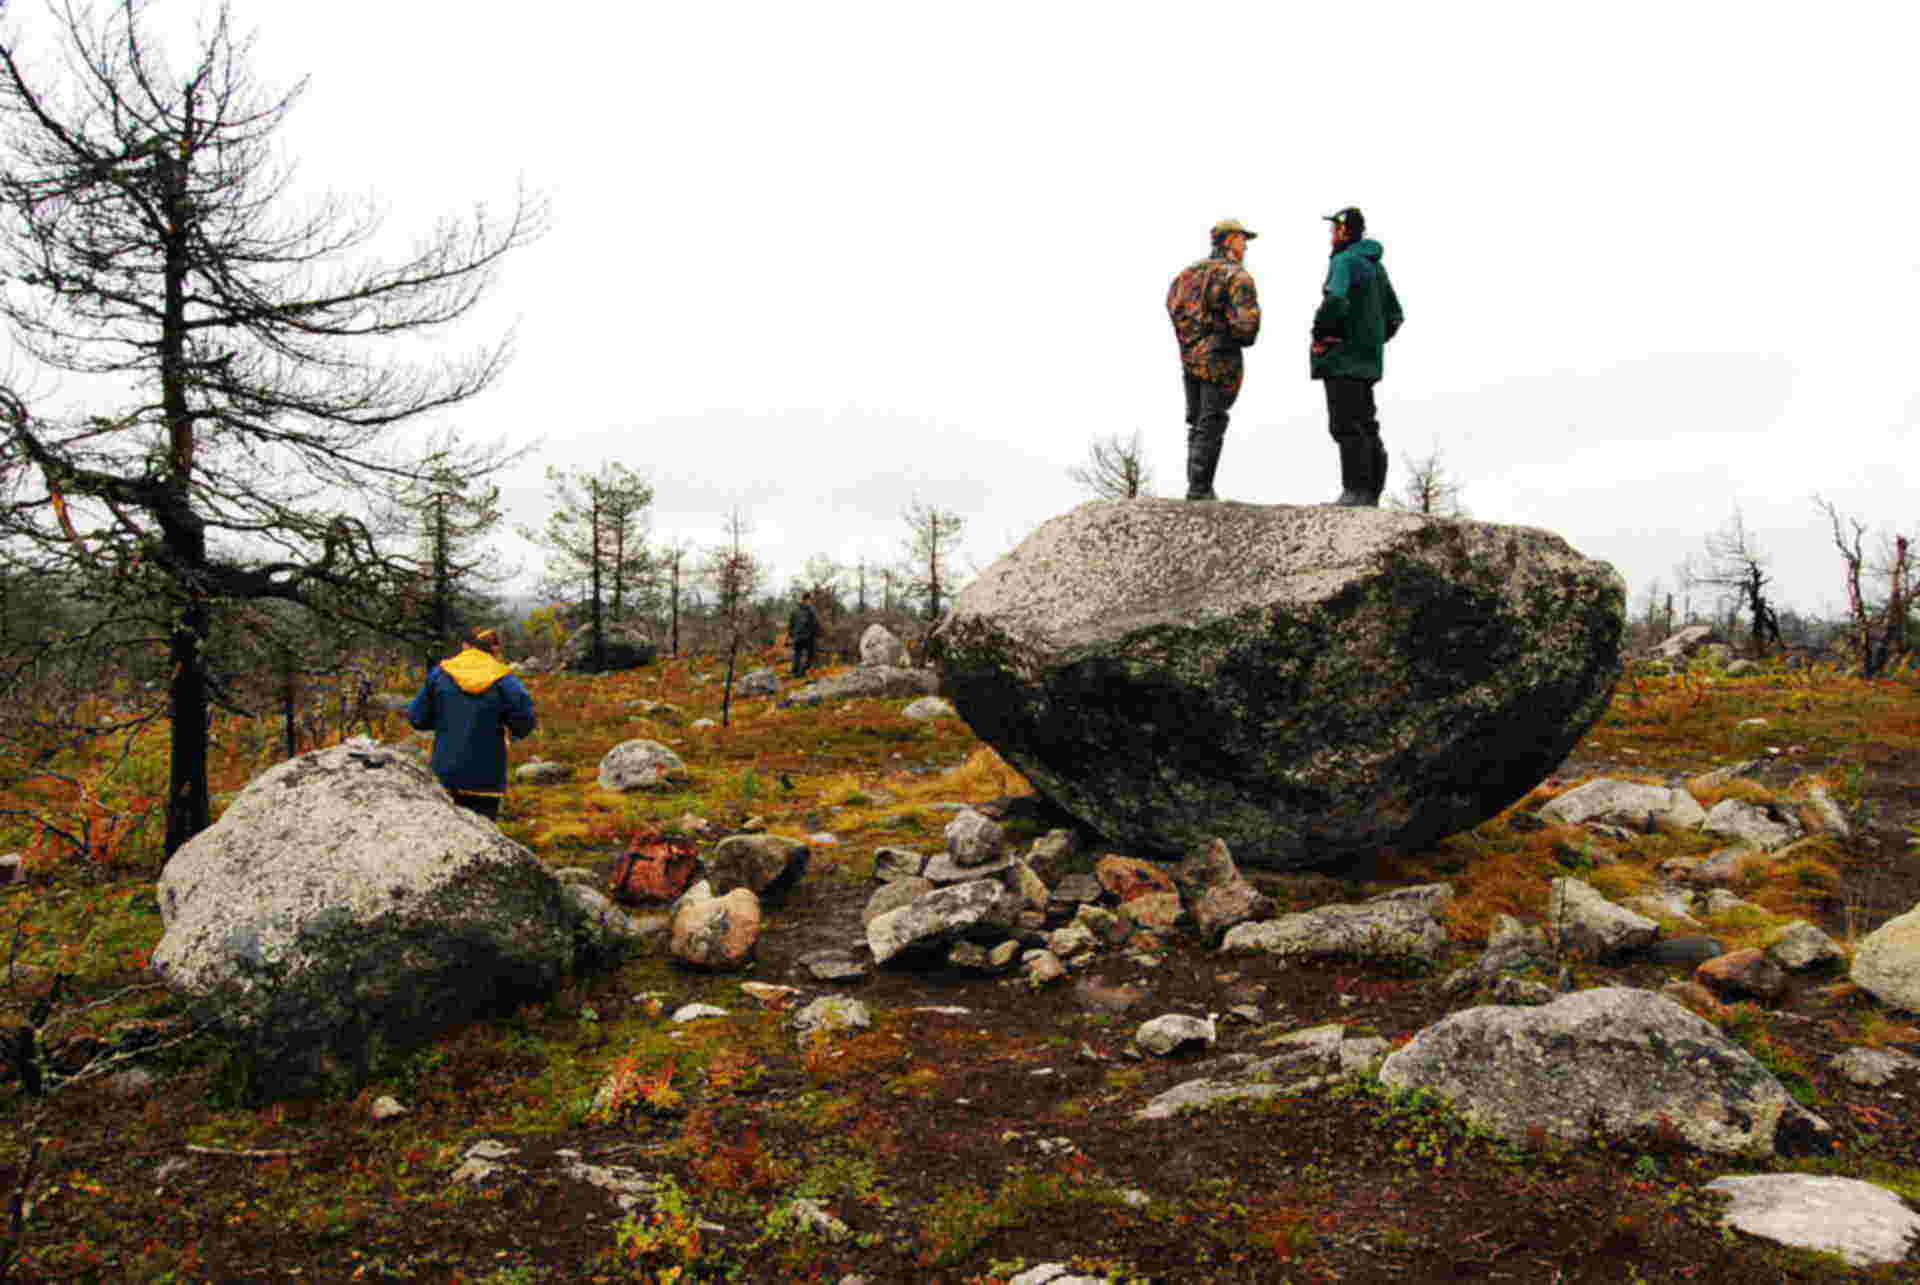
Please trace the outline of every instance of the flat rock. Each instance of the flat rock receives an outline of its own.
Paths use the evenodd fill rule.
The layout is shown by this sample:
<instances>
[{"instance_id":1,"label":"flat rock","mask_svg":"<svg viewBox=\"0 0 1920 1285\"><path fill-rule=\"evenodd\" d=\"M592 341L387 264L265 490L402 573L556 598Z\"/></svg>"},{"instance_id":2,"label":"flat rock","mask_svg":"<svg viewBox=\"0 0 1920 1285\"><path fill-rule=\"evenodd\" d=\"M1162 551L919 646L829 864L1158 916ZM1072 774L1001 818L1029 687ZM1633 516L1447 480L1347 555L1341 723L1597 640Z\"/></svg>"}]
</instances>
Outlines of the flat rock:
<instances>
[{"instance_id":1,"label":"flat rock","mask_svg":"<svg viewBox=\"0 0 1920 1285\"><path fill-rule=\"evenodd\" d=\"M913 877L893 880L883 884L872 893L862 912L863 927L882 915L909 905L936 890L937 885L924 878Z\"/></svg>"},{"instance_id":2,"label":"flat rock","mask_svg":"<svg viewBox=\"0 0 1920 1285\"><path fill-rule=\"evenodd\" d=\"M1388 899L1326 906L1261 922L1240 924L1226 931L1220 949L1224 954L1263 952L1293 961L1333 958L1365 959L1432 964L1446 948L1446 931L1422 902L1396 899L1389 893Z\"/></svg>"},{"instance_id":3,"label":"flat rock","mask_svg":"<svg viewBox=\"0 0 1920 1285\"><path fill-rule=\"evenodd\" d=\"M798 956L796 963L816 980L827 982L848 982L861 980L872 974L872 965L865 957L850 950L821 949Z\"/></svg>"},{"instance_id":4,"label":"flat rock","mask_svg":"<svg viewBox=\"0 0 1920 1285\"><path fill-rule=\"evenodd\" d=\"M1586 783L1560 795L1538 810L1541 818L1567 825L1597 822L1620 825L1648 833L1658 822L1688 828L1698 827L1709 815L1686 790L1604 778Z\"/></svg>"},{"instance_id":5,"label":"flat rock","mask_svg":"<svg viewBox=\"0 0 1920 1285\"><path fill-rule=\"evenodd\" d=\"M902 699L937 694L940 680L933 671L882 666L868 667L863 666L834 677L822 679L802 688L790 690L777 701L778 707L810 706L852 699Z\"/></svg>"},{"instance_id":6,"label":"flat rock","mask_svg":"<svg viewBox=\"0 0 1920 1285\"><path fill-rule=\"evenodd\" d=\"M1044 525L964 588L928 645L943 688L970 726L1053 802L1124 849L1145 856L1173 855L1218 836L1241 863L1279 869L1342 864L1385 848L1416 848L1494 816L1552 772L1605 709L1620 671L1625 586L1610 566L1583 558L1548 531L1369 509L1141 500L1087 504Z\"/></svg>"},{"instance_id":7,"label":"flat rock","mask_svg":"<svg viewBox=\"0 0 1920 1285\"><path fill-rule=\"evenodd\" d=\"M1828 1064L1850 1082L1865 1087L1881 1087L1902 1073L1920 1073L1920 1058L1897 1050L1866 1048L1850 1048L1831 1058Z\"/></svg>"},{"instance_id":8,"label":"flat rock","mask_svg":"<svg viewBox=\"0 0 1920 1285\"><path fill-rule=\"evenodd\" d=\"M1723 1217L1726 1224L1751 1235L1797 1247L1837 1254L1855 1267L1902 1261L1920 1239L1920 1218L1894 1192L1870 1182L1831 1176L1797 1173L1721 1177L1706 1184L1706 1189L1731 1198Z\"/></svg>"},{"instance_id":9,"label":"flat rock","mask_svg":"<svg viewBox=\"0 0 1920 1285\"><path fill-rule=\"evenodd\" d=\"M1804 830L1797 819L1777 808L1761 806L1735 799L1726 799L1715 805L1709 812L1701 828L1707 833L1740 839L1762 850L1776 849L1802 836Z\"/></svg>"},{"instance_id":10,"label":"flat rock","mask_svg":"<svg viewBox=\"0 0 1920 1285\"><path fill-rule=\"evenodd\" d=\"M1593 960L1613 960L1652 944L1660 931L1656 922L1609 901L1594 888L1580 880L1568 877L1552 881L1548 917L1566 948Z\"/></svg>"},{"instance_id":11,"label":"flat rock","mask_svg":"<svg viewBox=\"0 0 1920 1285\"><path fill-rule=\"evenodd\" d=\"M1885 1003L1910 1012L1920 1012L1920 904L1905 913L1888 921L1858 943L1850 973L1851 980Z\"/></svg>"},{"instance_id":12,"label":"flat rock","mask_svg":"<svg viewBox=\"0 0 1920 1285\"><path fill-rule=\"evenodd\" d=\"M940 952L963 937L996 942L1006 936L1019 912L1019 899L996 880L982 879L938 889L907 906L881 914L866 925L868 944L876 963L885 964L905 956Z\"/></svg>"}]
</instances>

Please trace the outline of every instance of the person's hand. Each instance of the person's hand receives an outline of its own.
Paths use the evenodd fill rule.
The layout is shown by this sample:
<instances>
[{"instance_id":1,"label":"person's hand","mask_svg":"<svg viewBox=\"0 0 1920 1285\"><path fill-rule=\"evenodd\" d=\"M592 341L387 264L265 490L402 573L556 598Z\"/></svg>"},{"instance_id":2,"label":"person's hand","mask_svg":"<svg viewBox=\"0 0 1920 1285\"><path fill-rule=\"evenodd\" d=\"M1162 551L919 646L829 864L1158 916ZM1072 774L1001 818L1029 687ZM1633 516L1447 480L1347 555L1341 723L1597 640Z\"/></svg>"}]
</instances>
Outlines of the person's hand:
<instances>
[{"instance_id":1,"label":"person's hand","mask_svg":"<svg viewBox=\"0 0 1920 1285\"><path fill-rule=\"evenodd\" d=\"M1316 356L1323 356L1342 341L1336 337L1328 337L1314 340L1311 347L1312 355Z\"/></svg>"}]
</instances>

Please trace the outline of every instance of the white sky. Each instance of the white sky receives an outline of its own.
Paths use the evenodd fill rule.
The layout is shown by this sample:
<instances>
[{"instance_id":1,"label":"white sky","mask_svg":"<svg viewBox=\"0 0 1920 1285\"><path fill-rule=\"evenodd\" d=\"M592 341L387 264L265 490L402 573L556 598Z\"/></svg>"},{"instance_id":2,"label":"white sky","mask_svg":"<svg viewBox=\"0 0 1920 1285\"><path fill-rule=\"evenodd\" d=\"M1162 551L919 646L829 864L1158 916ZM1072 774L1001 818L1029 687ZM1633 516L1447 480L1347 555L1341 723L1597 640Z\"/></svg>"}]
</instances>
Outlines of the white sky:
<instances>
[{"instance_id":1,"label":"white sky","mask_svg":"<svg viewBox=\"0 0 1920 1285\"><path fill-rule=\"evenodd\" d=\"M1180 379L1163 293L1218 217L1239 217L1261 233L1248 254L1266 313L1218 475L1221 495L1259 503L1322 503L1338 490L1336 458L1303 347L1327 252L1321 214L1352 202L1365 208L1409 317L1379 391L1383 436L1395 458L1439 446L1474 518L1549 528L1622 572L1635 601L1739 507L1773 562L1781 602L1839 610L1841 573L1814 491L1876 528L1915 529L1913 428L1920 409L1910 298L1920 286L1920 187L1911 176L1917 5L1889 3L1436 4L736 3L234 0L269 83L313 77L286 137L307 182L382 196L397 233L508 195L518 175L553 198L555 229L509 264L485 324L518 324L518 360L500 385L453 420L469 435L545 443L505 484L516 522L540 521L544 466L623 461L655 482L655 536L717 543L722 514L738 505L781 584L809 557L896 559L914 495L966 517L966 558L979 567L1083 497L1066 476L1096 434L1143 430L1161 494L1184 487ZM190 16L194 0L157 0L156 14Z\"/></svg>"}]
</instances>

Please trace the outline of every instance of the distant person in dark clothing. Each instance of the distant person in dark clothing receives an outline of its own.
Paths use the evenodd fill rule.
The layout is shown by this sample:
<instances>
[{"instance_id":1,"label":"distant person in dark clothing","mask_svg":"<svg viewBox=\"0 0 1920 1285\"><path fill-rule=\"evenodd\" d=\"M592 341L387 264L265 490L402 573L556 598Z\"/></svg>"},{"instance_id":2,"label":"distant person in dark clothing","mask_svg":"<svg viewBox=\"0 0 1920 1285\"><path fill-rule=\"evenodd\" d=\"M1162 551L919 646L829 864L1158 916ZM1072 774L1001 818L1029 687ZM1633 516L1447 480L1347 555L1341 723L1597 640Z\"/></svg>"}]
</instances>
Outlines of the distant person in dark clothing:
<instances>
[{"instance_id":1,"label":"distant person in dark clothing","mask_svg":"<svg viewBox=\"0 0 1920 1285\"><path fill-rule=\"evenodd\" d=\"M819 624L810 593L803 593L789 620L788 632L793 651L792 676L797 679L803 677L816 659Z\"/></svg>"},{"instance_id":2,"label":"distant person in dark clothing","mask_svg":"<svg viewBox=\"0 0 1920 1285\"><path fill-rule=\"evenodd\" d=\"M1331 434L1339 448L1342 491L1335 505L1376 507L1385 485L1388 455L1380 441L1373 387L1383 375L1384 348L1404 321L1401 307L1382 261L1383 248L1377 240L1365 239L1366 219L1357 207L1348 207L1325 218L1332 223L1332 251L1321 302L1312 322L1310 376L1323 382Z\"/></svg>"},{"instance_id":3,"label":"distant person in dark clothing","mask_svg":"<svg viewBox=\"0 0 1920 1285\"><path fill-rule=\"evenodd\" d=\"M498 817L507 781L506 735L521 740L536 728L533 700L523 684L499 658L500 645L497 633L489 628L473 634L457 655L434 666L406 713L412 727L436 733L430 767L458 804L495 821Z\"/></svg>"},{"instance_id":4,"label":"distant person in dark clothing","mask_svg":"<svg viewBox=\"0 0 1920 1285\"><path fill-rule=\"evenodd\" d=\"M1218 221L1211 230L1212 254L1178 273L1169 289L1166 305L1181 353L1188 434L1187 500L1215 500L1213 484L1230 411L1240 391L1244 369L1242 350L1257 341L1261 314L1254 279L1242 264L1248 241L1257 235L1235 219Z\"/></svg>"}]
</instances>

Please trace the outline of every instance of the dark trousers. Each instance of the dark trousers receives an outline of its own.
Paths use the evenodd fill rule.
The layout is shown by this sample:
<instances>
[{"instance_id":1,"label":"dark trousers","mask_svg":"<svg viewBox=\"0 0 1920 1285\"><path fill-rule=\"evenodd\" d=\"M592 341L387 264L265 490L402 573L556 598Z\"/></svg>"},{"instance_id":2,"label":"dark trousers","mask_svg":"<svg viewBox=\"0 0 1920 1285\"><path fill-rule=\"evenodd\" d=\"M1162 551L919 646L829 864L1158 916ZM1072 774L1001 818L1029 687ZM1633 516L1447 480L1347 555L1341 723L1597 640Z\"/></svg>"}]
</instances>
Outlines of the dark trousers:
<instances>
[{"instance_id":1,"label":"dark trousers","mask_svg":"<svg viewBox=\"0 0 1920 1285\"><path fill-rule=\"evenodd\" d=\"M498 794L486 794L463 791L449 788L455 804L497 822L504 796Z\"/></svg>"},{"instance_id":2,"label":"dark trousers","mask_svg":"<svg viewBox=\"0 0 1920 1285\"><path fill-rule=\"evenodd\" d=\"M1354 487L1377 502L1385 483L1389 457L1380 440L1374 389L1375 379L1329 377L1322 380L1327 406L1330 434L1339 446L1342 460L1343 484Z\"/></svg>"},{"instance_id":3,"label":"dark trousers","mask_svg":"<svg viewBox=\"0 0 1920 1285\"><path fill-rule=\"evenodd\" d=\"M804 676L817 658L817 643L813 637L793 639L793 665L792 676L796 678Z\"/></svg>"},{"instance_id":4,"label":"dark trousers","mask_svg":"<svg viewBox=\"0 0 1920 1285\"><path fill-rule=\"evenodd\" d=\"M1237 398L1240 387L1197 378L1190 373L1183 372L1188 434L1188 499L1213 499L1213 483L1231 408Z\"/></svg>"}]
</instances>

